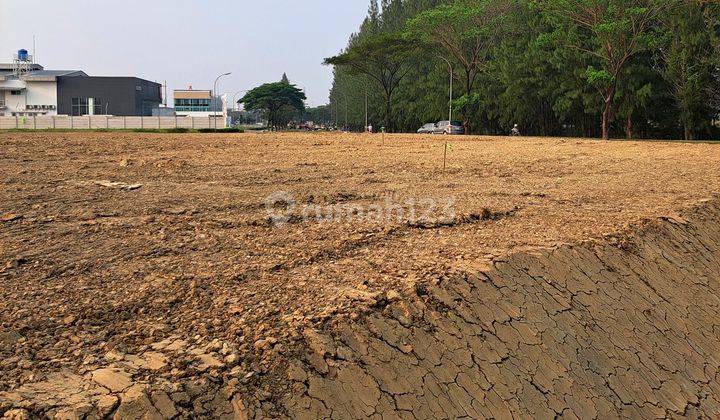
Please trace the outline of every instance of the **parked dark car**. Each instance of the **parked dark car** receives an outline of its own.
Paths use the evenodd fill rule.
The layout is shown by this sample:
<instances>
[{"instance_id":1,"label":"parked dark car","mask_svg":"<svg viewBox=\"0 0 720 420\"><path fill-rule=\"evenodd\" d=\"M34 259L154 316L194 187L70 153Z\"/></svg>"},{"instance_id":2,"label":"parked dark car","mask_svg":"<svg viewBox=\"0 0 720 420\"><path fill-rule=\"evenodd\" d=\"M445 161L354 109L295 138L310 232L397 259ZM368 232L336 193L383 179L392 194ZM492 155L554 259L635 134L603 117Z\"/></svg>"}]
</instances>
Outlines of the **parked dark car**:
<instances>
[{"instance_id":1,"label":"parked dark car","mask_svg":"<svg viewBox=\"0 0 720 420\"><path fill-rule=\"evenodd\" d=\"M417 133L422 134L433 134L434 131L436 127L436 123L427 123L417 130Z\"/></svg>"},{"instance_id":2,"label":"parked dark car","mask_svg":"<svg viewBox=\"0 0 720 420\"><path fill-rule=\"evenodd\" d=\"M440 121L436 126L433 131L434 134L446 134L457 135L464 134L464 129L461 123L457 121Z\"/></svg>"}]
</instances>

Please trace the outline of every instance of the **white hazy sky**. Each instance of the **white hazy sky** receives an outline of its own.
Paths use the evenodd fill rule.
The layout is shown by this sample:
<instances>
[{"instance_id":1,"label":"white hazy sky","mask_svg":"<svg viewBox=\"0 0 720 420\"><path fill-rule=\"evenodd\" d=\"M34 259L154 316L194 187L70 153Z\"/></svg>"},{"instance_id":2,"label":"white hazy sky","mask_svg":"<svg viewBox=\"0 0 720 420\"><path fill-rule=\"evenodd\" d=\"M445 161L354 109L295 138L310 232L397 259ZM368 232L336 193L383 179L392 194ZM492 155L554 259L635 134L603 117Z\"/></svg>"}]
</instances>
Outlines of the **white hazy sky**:
<instances>
[{"instance_id":1,"label":"white hazy sky","mask_svg":"<svg viewBox=\"0 0 720 420\"><path fill-rule=\"evenodd\" d=\"M221 81L219 91L230 95L265 82L278 81L285 71L293 83L306 90L311 107L326 103L332 79L332 69L321 65L323 58L336 54L345 46L350 34L357 30L367 11L368 0L116 0L0 0L0 62L11 62L13 53L22 48L32 51L34 33L37 40L37 62L47 69L80 69L93 76L135 76L159 82L167 81L169 94L176 88L212 89L214 78L223 71L234 73Z\"/></svg>"}]
</instances>

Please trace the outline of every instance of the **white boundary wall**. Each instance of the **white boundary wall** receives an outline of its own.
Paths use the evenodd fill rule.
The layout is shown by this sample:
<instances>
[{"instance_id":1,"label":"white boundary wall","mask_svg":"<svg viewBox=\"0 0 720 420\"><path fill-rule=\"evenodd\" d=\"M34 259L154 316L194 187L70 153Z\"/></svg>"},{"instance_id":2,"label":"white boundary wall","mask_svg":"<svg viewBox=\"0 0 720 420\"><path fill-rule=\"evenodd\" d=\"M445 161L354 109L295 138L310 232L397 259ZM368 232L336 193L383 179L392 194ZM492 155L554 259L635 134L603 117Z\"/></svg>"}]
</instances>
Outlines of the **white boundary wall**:
<instances>
[{"instance_id":1,"label":"white boundary wall","mask_svg":"<svg viewBox=\"0 0 720 420\"><path fill-rule=\"evenodd\" d=\"M214 128L226 128L226 118L222 116L214 117L149 117L95 116L77 116L73 117L67 116L18 116L16 117L0 117L0 129L75 129L79 130L86 129L162 129L185 128L191 129Z\"/></svg>"}]
</instances>

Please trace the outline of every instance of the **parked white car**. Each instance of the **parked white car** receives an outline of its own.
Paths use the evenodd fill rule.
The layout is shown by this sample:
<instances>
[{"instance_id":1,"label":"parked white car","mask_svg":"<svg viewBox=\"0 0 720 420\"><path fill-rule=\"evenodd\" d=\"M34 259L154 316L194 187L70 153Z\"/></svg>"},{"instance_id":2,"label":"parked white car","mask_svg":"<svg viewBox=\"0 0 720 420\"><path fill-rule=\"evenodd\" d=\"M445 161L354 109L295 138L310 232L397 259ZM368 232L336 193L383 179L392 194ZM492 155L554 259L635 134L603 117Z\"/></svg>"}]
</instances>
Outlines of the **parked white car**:
<instances>
[{"instance_id":1,"label":"parked white car","mask_svg":"<svg viewBox=\"0 0 720 420\"><path fill-rule=\"evenodd\" d=\"M427 123L417 130L417 133L422 134L433 134L434 131L436 127L436 123Z\"/></svg>"},{"instance_id":2,"label":"parked white car","mask_svg":"<svg viewBox=\"0 0 720 420\"><path fill-rule=\"evenodd\" d=\"M440 121L436 126L432 133L437 134L459 135L464 134L464 129L461 123L457 121Z\"/></svg>"}]
</instances>

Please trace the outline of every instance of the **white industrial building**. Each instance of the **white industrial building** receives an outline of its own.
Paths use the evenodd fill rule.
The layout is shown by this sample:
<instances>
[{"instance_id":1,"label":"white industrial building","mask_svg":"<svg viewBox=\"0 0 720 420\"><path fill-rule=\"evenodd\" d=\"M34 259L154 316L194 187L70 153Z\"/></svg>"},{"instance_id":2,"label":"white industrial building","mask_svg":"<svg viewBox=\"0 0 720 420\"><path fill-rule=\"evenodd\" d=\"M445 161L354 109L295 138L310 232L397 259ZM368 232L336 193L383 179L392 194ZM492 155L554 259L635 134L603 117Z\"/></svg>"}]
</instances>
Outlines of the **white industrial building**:
<instances>
[{"instance_id":1,"label":"white industrial building","mask_svg":"<svg viewBox=\"0 0 720 420\"><path fill-rule=\"evenodd\" d=\"M0 116L24 117L66 115L78 116L89 115L150 116L162 101L161 84L134 77L104 77L88 76L85 72L78 70L45 70L41 65L34 63L34 57L22 48L14 55L12 63L0 64Z\"/></svg>"},{"instance_id":2,"label":"white industrial building","mask_svg":"<svg viewBox=\"0 0 720 420\"><path fill-rule=\"evenodd\" d=\"M84 72L76 70L46 70L40 65L33 63L33 57L24 50L20 50L14 57L13 63L4 64L0 62L0 116L14 116L57 115L57 78L61 76L88 76Z\"/></svg>"}]
</instances>

